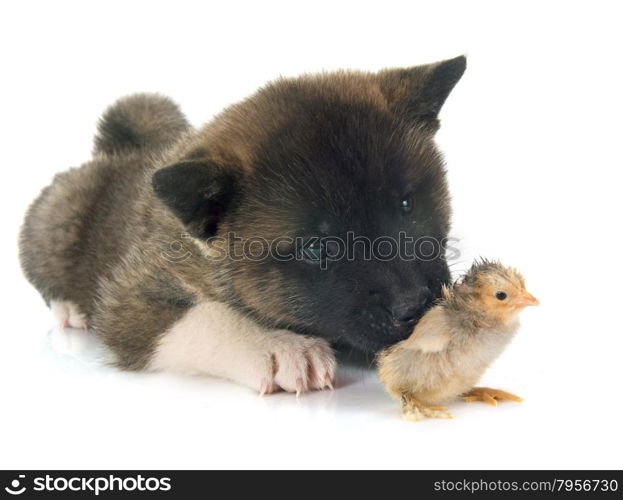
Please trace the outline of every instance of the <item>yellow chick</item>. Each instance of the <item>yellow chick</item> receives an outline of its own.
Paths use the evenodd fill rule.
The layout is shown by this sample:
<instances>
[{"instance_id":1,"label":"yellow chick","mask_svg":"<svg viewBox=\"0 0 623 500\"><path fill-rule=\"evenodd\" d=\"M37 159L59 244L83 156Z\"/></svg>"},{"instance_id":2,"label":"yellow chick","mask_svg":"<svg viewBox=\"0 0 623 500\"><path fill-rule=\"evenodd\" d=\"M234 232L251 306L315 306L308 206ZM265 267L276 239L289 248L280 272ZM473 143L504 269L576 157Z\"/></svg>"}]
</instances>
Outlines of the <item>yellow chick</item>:
<instances>
[{"instance_id":1,"label":"yellow chick","mask_svg":"<svg viewBox=\"0 0 623 500\"><path fill-rule=\"evenodd\" d=\"M518 315L526 306L538 305L538 300L526 291L523 277L515 270L484 259L475 262L469 271L450 288L445 287L442 292L442 299L425 314L415 327L410 337L381 352L378 358L378 371L380 379L390 394L401 400L404 419L417 421L426 418L452 418L445 408L439 405L456 396L462 396L466 402L482 401L495 406L498 401L522 401L519 397L504 391L474 386L491 363L498 357L519 328Z\"/></svg>"}]
</instances>

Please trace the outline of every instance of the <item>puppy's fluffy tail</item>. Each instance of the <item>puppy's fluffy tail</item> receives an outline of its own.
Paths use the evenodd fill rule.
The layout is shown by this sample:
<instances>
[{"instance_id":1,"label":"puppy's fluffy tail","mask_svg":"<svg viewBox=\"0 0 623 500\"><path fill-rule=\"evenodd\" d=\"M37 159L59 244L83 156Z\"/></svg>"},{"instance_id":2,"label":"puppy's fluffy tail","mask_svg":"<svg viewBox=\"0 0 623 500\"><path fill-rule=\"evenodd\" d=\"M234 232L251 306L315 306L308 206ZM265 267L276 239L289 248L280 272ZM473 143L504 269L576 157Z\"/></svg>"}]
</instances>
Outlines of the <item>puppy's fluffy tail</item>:
<instances>
[{"instance_id":1,"label":"puppy's fluffy tail","mask_svg":"<svg viewBox=\"0 0 623 500\"><path fill-rule=\"evenodd\" d=\"M157 94L142 93L132 95L119 99L105 111L98 123L98 131L94 140L94 153L115 154L129 153L138 149L158 149L168 146L184 132L190 126L177 104L167 97Z\"/></svg>"}]
</instances>

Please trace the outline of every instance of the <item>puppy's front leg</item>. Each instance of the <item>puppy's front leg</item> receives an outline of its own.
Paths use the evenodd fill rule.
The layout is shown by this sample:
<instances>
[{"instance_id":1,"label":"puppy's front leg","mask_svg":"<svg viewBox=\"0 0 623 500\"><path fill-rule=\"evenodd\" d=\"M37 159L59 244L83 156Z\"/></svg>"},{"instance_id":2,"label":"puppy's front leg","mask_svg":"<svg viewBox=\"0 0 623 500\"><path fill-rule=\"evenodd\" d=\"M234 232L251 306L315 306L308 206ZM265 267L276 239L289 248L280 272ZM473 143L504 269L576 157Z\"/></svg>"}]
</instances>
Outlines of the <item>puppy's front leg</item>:
<instances>
[{"instance_id":1,"label":"puppy's front leg","mask_svg":"<svg viewBox=\"0 0 623 500\"><path fill-rule=\"evenodd\" d=\"M272 392L280 388L290 392L300 392L332 386L336 365L334 354L326 341L319 338L300 335L286 330L272 330L264 328L220 302L205 301L194 306L161 337L149 366L152 370L170 370L187 373L212 375L232 380L252 388L263 394Z\"/></svg>"}]
</instances>

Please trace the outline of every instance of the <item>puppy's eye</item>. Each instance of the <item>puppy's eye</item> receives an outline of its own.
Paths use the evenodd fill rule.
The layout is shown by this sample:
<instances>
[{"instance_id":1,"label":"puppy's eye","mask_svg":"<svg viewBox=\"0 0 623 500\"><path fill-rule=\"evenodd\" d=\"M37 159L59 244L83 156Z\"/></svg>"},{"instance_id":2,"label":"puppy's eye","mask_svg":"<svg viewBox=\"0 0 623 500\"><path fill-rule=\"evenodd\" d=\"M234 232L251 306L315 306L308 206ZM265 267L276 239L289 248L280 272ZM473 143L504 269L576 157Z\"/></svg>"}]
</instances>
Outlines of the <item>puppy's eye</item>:
<instances>
[{"instance_id":1,"label":"puppy's eye","mask_svg":"<svg viewBox=\"0 0 623 500\"><path fill-rule=\"evenodd\" d=\"M300 257L305 261L311 263L317 263L321 261L324 257L324 246L322 242L317 237L306 242L300 250Z\"/></svg>"},{"instance_id":2,"label":"puppy's eye","mask_svg":"<svg viewBox=\"0 0 623 500\"><path fill-rule=\"evenodd\" d=\"M409 194L402 198L400 202L400 208L403 213L408 213L412 211L413 207L413 200L411 195Z\"/></svg>"},{"instance_id":3,"label":"puppy's eye","mask_svg":"<svg viewBox=\"0 0 623 500\"><path fill-rule=\"evenodd\" d=\"M495 295L498 300L502 301L506 299L507 298L507 294L506 293L502 291L497 291Z\"/></svg>"}]
</instances>

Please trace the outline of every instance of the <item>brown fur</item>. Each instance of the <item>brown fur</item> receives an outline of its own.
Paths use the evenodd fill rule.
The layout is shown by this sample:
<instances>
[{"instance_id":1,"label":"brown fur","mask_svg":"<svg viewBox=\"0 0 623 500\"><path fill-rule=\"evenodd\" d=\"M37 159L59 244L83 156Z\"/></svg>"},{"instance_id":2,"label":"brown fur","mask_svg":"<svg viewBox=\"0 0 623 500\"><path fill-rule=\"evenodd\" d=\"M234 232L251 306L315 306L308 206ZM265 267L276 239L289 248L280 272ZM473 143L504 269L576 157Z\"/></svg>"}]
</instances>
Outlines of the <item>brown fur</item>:
<instances>
[{"instance_id":1,"label":"brown fur","mask_svg":"<svg viewBox=\"0 0 623 500\"><path fill-rule=\"evenodd\" d=\"M364 143L362 153L372 168L385 168L372 163L374 151L394 149L416 166L407 172L408 182L427 182L425 196L431 229L443 236L448 230L450 215L449 199L440 157L433 144L438 111L465 68L464 57L441 63L380 73L342 72L278 80L241 103L231 106L198 132L191 128L175 104L162 96L136 95L117 101L102 117L91 162L58 175L29 208L20 237L20 257L25 274L46 300L74 301L88 318L89 324L114 352L120 366L132 369L146 368L161 335L191 307L203 299L220 300L269 328L288 327L300 332L331 337L330 326L318 323L320 314L303 312L310 298L279 270L248 261L212 263L208 256L219 248L218 243L206 243L206 238L235 231L248 237L261 236L266 239L297 234L301 226L286 203L290 198L300 204L316 203L342 217L349 204L342 189L358 172L321 172L310 177L304 187L297 184L304 176L286 171L287 162L267 158L280 152L285 132L305 116L310 125L291 140L305 145L306 150L282 147L294 158L327 143L325 136L317 136L334 116L350 125L345 130ZM255 174L259 164L272 176L271 167L283 169L278 178L295 177L288 183L259 184ZM443 261L434 277L425 283L438 292L449 274ZM402 271L395 272L404 283L391 285L394 300L414 287ZM384 330L363 346L378 346L395 340ZM387 175L370 169L371 187L382 189ZM322 185L324 175L345 175ZM352 191L353 199L367 198L368 194ZM345 299L349 293L346 289L332 292ZM182 171L198 176L197 181L178 174ZM354 145L340 146L351 155ZM195 195L202 204L191 206ZM307 198L304 190L315 189ZM381 134L389 126L392 134Z\"/></svg>"}]
</instances>

